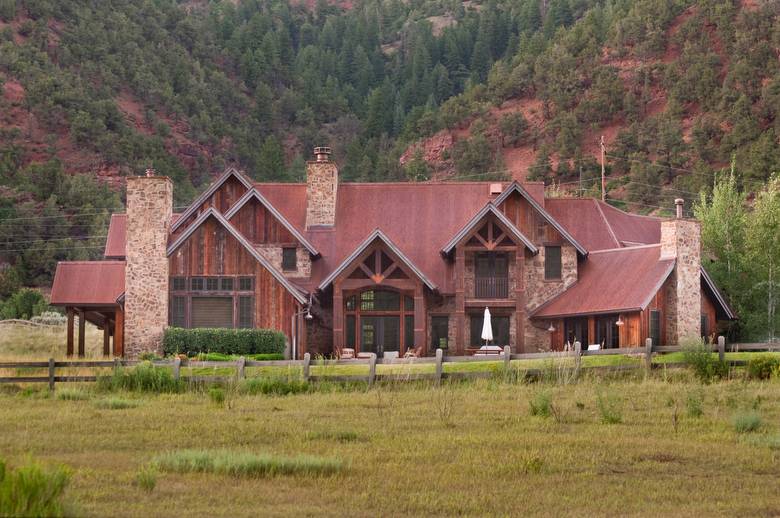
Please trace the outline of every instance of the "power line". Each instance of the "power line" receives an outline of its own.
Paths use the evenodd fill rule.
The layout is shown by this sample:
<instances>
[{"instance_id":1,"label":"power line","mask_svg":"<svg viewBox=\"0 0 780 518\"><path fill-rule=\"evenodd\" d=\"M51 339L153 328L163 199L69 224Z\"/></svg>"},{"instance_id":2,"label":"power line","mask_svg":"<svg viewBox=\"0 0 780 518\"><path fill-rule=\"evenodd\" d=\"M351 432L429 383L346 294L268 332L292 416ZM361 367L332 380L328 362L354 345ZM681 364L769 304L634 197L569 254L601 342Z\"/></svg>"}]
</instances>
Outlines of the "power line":
<instances>
[{"instance_id":1,"label":"power line","mask_svg":"<svg viewBox=\"0 0 780 518\"><path fill-rule=\"evenodd\" d=\"M10 252L50 251L59 250L65 250L88 249L105 249L104 245L94 245L92 246L86 245L82 246L76 246L64 247L52 248L42 247L36 248L32 247L28 248L10 249L6 249L0 250L0 253L4 254Z\"/></svg>"},{"instance_id":2,"label":"power line","mask_svg":"<svg viewBox=\"0 0 780 518\"><path fill-rule=\"evenodd\" d=\"M80 241L92 239L99 239L106 238L108 235L100 235L98 236L78 236L70 237L48 238L34 239L30 240L14 241L2 241L2 238L0 238L0 246L4 246L38 242L45 242L62 241L71 240Z\"/></svg>"}]
</instances>

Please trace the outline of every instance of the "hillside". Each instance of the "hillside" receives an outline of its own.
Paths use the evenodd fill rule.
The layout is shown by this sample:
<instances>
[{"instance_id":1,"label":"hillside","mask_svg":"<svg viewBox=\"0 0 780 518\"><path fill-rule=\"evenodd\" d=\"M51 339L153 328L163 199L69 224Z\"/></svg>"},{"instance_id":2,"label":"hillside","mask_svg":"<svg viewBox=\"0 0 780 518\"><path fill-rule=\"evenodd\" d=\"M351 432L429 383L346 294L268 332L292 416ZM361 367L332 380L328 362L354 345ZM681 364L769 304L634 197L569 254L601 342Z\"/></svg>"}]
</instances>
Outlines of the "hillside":
<instances>
[{"instance_id":1,"label":"hillside","mask_svg":"<svg viewBox=\"0 0 780 518\"><path fill-rule=\"evenodd\" d=\"M152 167L175 180L176 205L184 205L224 166L234 164L260 180L299 181L312 146L331 144L345 181L529 177L576 187L581 174L587 188L598 173L598 137L606 136L611 201L641 212L658 211L674 195L694 196L733 156L746 190L779 169L780 98L778 1L680 0L619 1L608 4L598 0L504 0L476 1L430 0L174 1L0 0L0 269L0 297L8 291L4 284L47 284L56 260L99 256L108 213L121 207L123 177Z\"/></svg>"}]
</instances>

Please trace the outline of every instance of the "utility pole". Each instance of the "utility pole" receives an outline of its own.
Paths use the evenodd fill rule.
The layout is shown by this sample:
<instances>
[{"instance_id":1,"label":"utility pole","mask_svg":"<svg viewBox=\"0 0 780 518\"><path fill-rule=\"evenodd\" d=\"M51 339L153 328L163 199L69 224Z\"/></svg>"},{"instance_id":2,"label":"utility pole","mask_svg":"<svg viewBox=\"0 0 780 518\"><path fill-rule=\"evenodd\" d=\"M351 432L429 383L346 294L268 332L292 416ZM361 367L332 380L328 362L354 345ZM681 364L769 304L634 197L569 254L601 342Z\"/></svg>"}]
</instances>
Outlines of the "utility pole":
<instances>
[{"instance_id":1,"label":"utility pole","mask_svg":"<svg viewBox=\"0 0 780 518\"><path fill-rule=\"evenodd\" d=\"M606 202L606 196L605 173L605 151L604 136L602 135L600 140L601 156L601 185L602 201Z\"/></svg>"}]
</instances>

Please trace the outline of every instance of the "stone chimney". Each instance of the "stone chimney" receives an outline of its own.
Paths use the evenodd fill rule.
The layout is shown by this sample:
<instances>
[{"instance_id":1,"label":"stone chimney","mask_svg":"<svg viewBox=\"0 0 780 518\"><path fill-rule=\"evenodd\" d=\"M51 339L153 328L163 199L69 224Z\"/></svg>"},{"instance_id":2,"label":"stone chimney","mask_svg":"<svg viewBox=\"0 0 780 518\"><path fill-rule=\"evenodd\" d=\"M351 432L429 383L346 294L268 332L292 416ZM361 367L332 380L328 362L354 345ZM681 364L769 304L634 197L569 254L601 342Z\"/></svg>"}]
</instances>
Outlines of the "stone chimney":
<instances>
[{"instance_id":1,"label":"stone chimney","mask_svg":"<svg viewBox=\"0 0 780 518\"><path fill-rule=\"evenodd\" d=\"M666 334L669 344L675 345L686 339L698 339L701 334L701 298L700 275L701 259L700 226L698 221L683 218L683 200L676 199L676 218L661 221L661 259L675 258L676 262L675 269L669 280L669 289L666 296Z\"/></svg>"},{"instance_id":2,"label":"stone chimney","mask_svg":"<svg viewBox=\"0 0 780 518\"><path fill-rule=\"evenodd\" d=\"M335 225L336 203L338 184L338 170L335 163L330 160L331 151L330 147L314 147L315 160L307 162L306 217L306 229L315 226L331 226Z\"/></svg>"},{"instance_id":3,"label":"stone chimney","mask_svg":"<svg viewBox=\"0 0 780 518\"><path fill-rule=\"evenodd\" d=\"M168 177L152 175L148 174L142 177L128 177L127 183L126 265L124 310L125 314L125 351L128 358L135 359L145 352L161 352L162 333L168 322L168 301L169 261L166 253L172 212L172 182Z\"/></svg>"}]
</instances>

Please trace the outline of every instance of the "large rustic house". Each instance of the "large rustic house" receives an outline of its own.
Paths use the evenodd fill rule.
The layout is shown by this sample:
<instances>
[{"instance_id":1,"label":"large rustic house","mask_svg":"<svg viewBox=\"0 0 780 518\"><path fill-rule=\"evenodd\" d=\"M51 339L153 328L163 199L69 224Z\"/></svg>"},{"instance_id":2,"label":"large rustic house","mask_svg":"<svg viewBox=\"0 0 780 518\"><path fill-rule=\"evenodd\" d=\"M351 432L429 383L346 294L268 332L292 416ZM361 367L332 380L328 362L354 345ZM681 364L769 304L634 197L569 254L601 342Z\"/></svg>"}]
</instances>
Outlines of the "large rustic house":
<instances>
[{"instance_id":1,"label":"large rustic house","mask_svg":"<svg viewBox=\"0 0 780 518\"><path fill-rule=\"evenodd\" d=\"M172 181L160 176L132 177L127 180L127 213L112 216L103 261L59 263L52 292L52 303L65 306L69 317L68 352L74 351L73 315L80 315L79 351L83 351L83 321L90 321L104 329L106 354L112 337L114 354L135 357L145 351L158 350L165 326L196 327L275 328L288 336L291 354L299 358L306 352L332 355L347 347L360 351L430 354L440 346L457 355L479 346L484 307L490 307L496 345L509 345L516 353L561 348L575 340L610 347L637 347L649 337L656 343L675 344L684 338L714 335L718 321L736 318L724 298L700 265L700 224L680 216L669 220L628 214L595 199L546 198L542 183L449 182L445 183L340 183L328 148L316 148L316 159L308 163L306 184L256 183L230 168L182 213L172 213Z\"/></svg>"}]
</instances>

